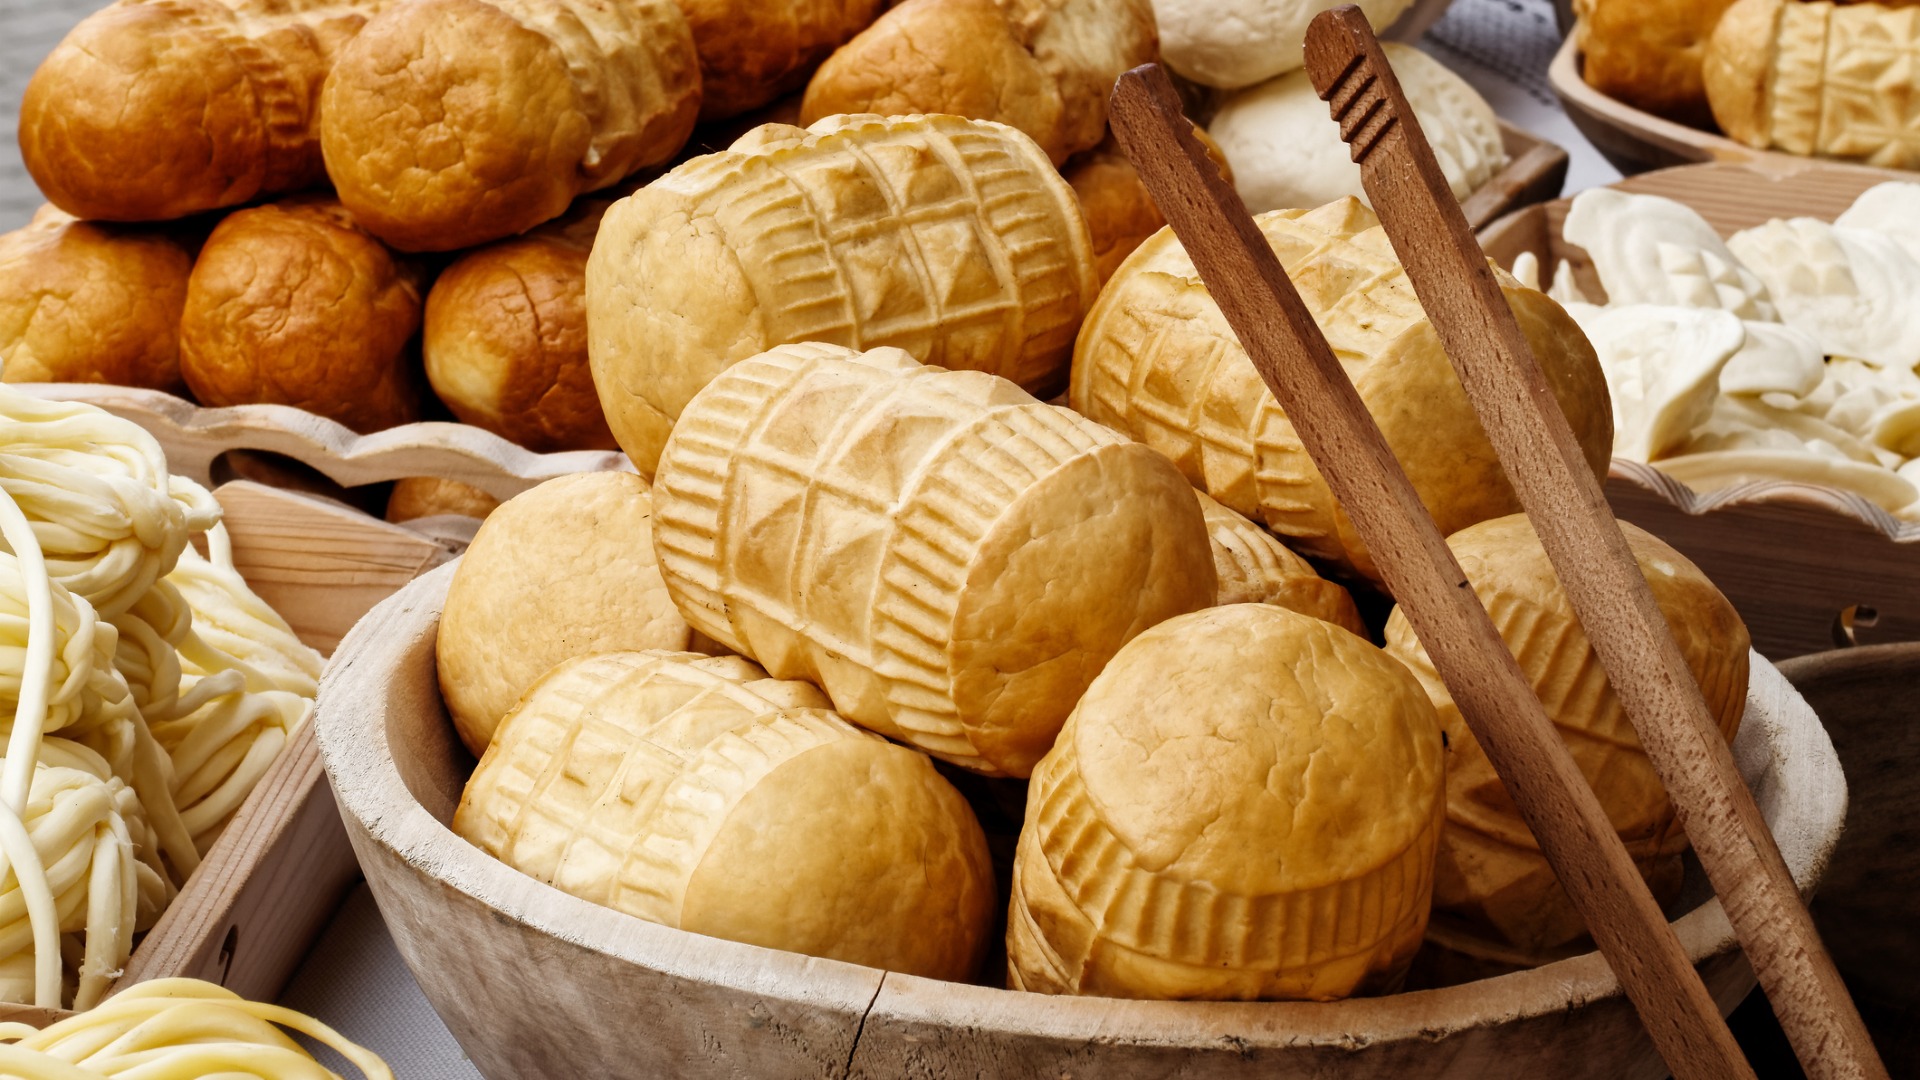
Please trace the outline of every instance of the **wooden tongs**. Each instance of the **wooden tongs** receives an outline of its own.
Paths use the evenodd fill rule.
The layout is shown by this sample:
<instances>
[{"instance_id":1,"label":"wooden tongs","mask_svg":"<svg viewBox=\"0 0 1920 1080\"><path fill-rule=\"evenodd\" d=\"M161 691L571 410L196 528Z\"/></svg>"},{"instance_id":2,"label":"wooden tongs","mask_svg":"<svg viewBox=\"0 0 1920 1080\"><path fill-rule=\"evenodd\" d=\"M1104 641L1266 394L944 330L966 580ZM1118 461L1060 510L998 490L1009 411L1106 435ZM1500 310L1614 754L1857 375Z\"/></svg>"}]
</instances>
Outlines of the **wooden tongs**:
<instances>
[{"instance_id":1,"label":"wooden tongs","mask_svg":"<svg viewBox=\"0 0 1920 1080\"><path fill-rule=\"evenodd\" d=\"M1752 799L1582 454L1363 14L1347 5L1317 16L1306 41L1306 67L1360 164L1367 193L1635 729L1806 1072L1814 1080L1888 1076ZM1680 1080L1752 1077L1753 1072L1609 820L1260 230L1201 149L1167 76L1150 64L1121 76L1112 97L1113 127L1128 156L1359 534L1669 1067Z\"/></svg>"}]
</instances>

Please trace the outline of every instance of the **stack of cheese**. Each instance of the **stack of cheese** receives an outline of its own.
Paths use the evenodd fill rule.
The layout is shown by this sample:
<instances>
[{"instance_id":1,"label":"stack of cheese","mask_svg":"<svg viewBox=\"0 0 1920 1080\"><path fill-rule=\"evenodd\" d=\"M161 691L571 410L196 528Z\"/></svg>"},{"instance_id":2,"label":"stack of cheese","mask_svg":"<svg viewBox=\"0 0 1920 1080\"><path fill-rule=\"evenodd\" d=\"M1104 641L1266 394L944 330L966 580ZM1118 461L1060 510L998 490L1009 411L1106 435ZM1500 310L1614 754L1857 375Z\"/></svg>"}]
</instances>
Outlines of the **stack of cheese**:
<instances>
[{"instance_id":1,"label":"stack of cheese","mask_svg":"<svg viewBox=\"0 0 1920 1080\"><path fill-rule=\"evenodd\" d=\"M0 387L0 535L7 549L0 559L0 707L4 710L4 763L0 765L0 848L9 912L0 944L0 999L51 1008L90 1008L126 964L136 934L151 926L312 707L320 661L234 572L215 501L203 488L168 473L159 445L137 426L83 405L47 403ZM199 555L189 542L204 533L208 555Z\"/></svg>"},{"instance_id":2,"label":"stack of cheese","mask_svg":"<svg viewBox=\"0 0 1920 1080\"><path fill-rule=\"evenodd\" d=\"M1154 5L1147 0L612 0L298 0L263 7L252 0L116 1L78 25L33 75L21 111L22 156L50 202L30 227L0 238L0 356L11 380L119 383L182 392L215 406L265 402L298 406L363 432L450 414L539 452L614 447L588 367L587 257L607 206L691 148L723 148L757 116L813 123L836 115L948 115L1001 124L1027 135L1084 206L1097 284L1164 221L1107 131L1107 93L1120 72L1160 57ZM1331 122L1296 70L1227 107L1219 127L1256 206L1313 205L1360 188ZM1422 54L1395 47L1394 57L1459 195L1478 187L1503 160L1491 111L1464 84ZM1284 61L1260 79L1298 68L1305 23L1332 0L1245 4L1275 31L1234 43L1239 65L1276 50ZM1161 5L1172 58L1189 72L1196 6ZM1406 0L1382 0L1370 13L1389 20ZM823 324L813 336L855 345ZM1057 314L1069 334L1078 311Z\"/></svg>"},{"instance_id":3,"label":"stack of cheese","mask_svg":"<svg viewBox=\"0 0 1920 1080\"><path fill-rule=\"evenodd\" d=\"M1590 85L1635 107L1702 128L1719 127L1727 136L1759 149L1853 159L1879 166L1920 169L1920 11L1904 0L1861 3L1796 0L1575 0L1583 76Z\"/></svg>"},{"instance_id":4,"label":"stack of cheese","mask_svg":"<svg viewBox=\"0 0 1920 1080\"><path fill-rule=\"evenodd\" d=\"M610 207L587 265L590 355L612 429L641 474L565 477L509 501L488 517L454 575L438 634L438 678L456 729L478 760L453 825L478 847L552 886L670 927L944 978L978 978L991 948L995 879L1005 888L1007 981L1042 992L1190 998L1335 997L1398 987L1421 945L1436 898L1456 924L1446 948L1548 956L1582 931L1484 764L1456 791L1444 763L1473 747L1405 627L1377 648L1350 595L1306 560L1371 588L1373 562L1168 230L1119 263L1103 288L1084 216L1045 145L1010 125L945 116L834 116L804 128L769 124ZM1670 879L1678 832L1537 545L1377 219L1350 197L1317 209L1263 214L1259 223L1465 562L1490 527L1502 555L1475 581L1609 804L1658 887ZM1596 470L1614 441L1605 377L1579 326L1552 300L1503 276L1505 291ZM1712 627L1696 654L1726 731L1739 719L1747 646L1732 610L1676 552L1635 535L1671 621ZM1023 825L994 849L949 776L989 800L1026 799ZM1036 399L1066 382L1070 409Z\"/></svg>"},{"instance_id":5,"label":"stack of cheese","mask_svg":"<svg viewBox=\"0 0 1920 1080\"><path fill-rule=\"evenodd\" d=\"M1885 183L1867 191L1832 223L1809 218L1777 219L1722 239L1694 210L1670 199L1599 189L1576 196L1565 222L1564 236L1587 251L1605 296L1605 305L1588 302L1564 264L1554 272L1553 291L1592 339L1607 374L1615 413L1615 456L1649 462L1698 490L1768 479L1807 482L1854 492L1899 518L1920 520L1920 240L1920 184ZM1538 276L1539 265L1528 257L1521 271Z\"/></svg>"}]
</instances>

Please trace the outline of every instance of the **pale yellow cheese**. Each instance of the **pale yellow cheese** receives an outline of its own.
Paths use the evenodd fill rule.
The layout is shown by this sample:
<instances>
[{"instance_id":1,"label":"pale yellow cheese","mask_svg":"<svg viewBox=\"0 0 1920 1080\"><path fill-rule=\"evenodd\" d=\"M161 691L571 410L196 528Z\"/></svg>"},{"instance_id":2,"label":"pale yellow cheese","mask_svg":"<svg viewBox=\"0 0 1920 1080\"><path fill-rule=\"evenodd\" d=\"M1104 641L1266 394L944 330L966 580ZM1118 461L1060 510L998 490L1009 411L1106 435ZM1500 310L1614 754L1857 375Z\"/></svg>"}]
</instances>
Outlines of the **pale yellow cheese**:
<instances>
[{"instance_id":1,"label":"pale yellow cheese","mask_svg":"<svg viewBox=\"0 0 1920 1080\"><path fill-rule=\"evenodd\" d=\"M1449 545L1658 900L1671 901L1680 885L1680 856L1687 845L1668 797L1608 681L1526 516L1516 515L1481 523L1449 537ZM1409 667L1431 697L1447 735L1446 828L1441 838L1434 889L1435 926L1449 930L1449 941L1478 938L1502 953L1550 958L1553 950L1580 937L1586 929L1403 613L1397 608L1386 625L1386 651ZM1624 521L1620 526L1723 736L1732 739L1745 706L1749 656L1749 633L1731 604L1693 564L1654 536Z\"/></svg>"},{"instance_id":2,"label":"pale yellow cheese","mask_svg":"<svg viewBox=\"0 0 1920 1080\"><path fill-rule=\"evenodd\" d=\"M1225 505L1266 525L1300 553L1378 581L1372 559L1169 228L1142 245L1110 280L1088 318L1076 346L1070 402L1075 410L1167 454L1193 484ZM1373 213L1350 197L1313 210L1271 212L1256 219L1429 510L1445 532L1515 511L1519 504L1399 263ZM1605 379L1591 344L1559 305L1501 275L1508 300L1596 473L1603 476L1614 432Z\"/></svg>"},{"instance_id":3,"label":"pale yellow cheese","mask_svg":"<svg viewBox=\"0 0 1920 1080\"><path fill-rule=\"evenodd\" d=\"M861 731L822 707L815 687L772 680L748 660L667 653L608 653L566 662L542 679L504 722L469 783L452 824L457 832L505 863L573 895L678 929L935 978L965 981L981 963L992 918L993 890L985 839L967 804L921 754Z\"/></svg>"},{"instance_id":4,"label":"pale yellow cheese","mask_svg":"<svg viewBox=\"0 0 1920 1080\"><path fill-rule=\"evenodd\" d=\"M1058 390L1079 324L1098 287L1089 234L1072 190L1032 140L1009 126L951 116L832 117L805 129L770 124L747 134L729 150L689 161L609 209L593 247L586 274L589 359L602 404L616 438L642 472L651 475L673 422L696 392L729 365L781 344L819 340L857 348L899 346L927 364L988 371L1049 395Z\"/></svg>"},{"instance_id":5,"label":"pale yellow cheese","mask_svg":"<svg viewBox=\"0 0 1920 1080\"><path fill-rule=\"evenodd\" d=\"M671 597L692 627L783 677L818 683L847 719L973 770L1024 777L1048 747L1082 691L1122 644L1155 622L1211 604L1216 582L1206 527L1189 485L1165 458L1067 410L1042 404L1003 378L922 366L897 348L858 352L812 343L776 349L728 368L688 404L661 460L656 486L655 546Z\"/></svg>"},{"instance_id":6,"label":"pale yellow cheese","mask_svg":"<svg viewBox=\"0 0 1920 1080\"><path fill-rule=\"evenodd\" d=\"M1441 732L1433 708L1406 668L1352 634L1271 604L1224 606L1169 620L1130 642L1088 690L1053 749L1034 773L1016 856L1008 935L1009 983L1018 990L1138 998L1334 998L1395 989L1423 936L1444 802Z\"/></svg>"}]
</instances>

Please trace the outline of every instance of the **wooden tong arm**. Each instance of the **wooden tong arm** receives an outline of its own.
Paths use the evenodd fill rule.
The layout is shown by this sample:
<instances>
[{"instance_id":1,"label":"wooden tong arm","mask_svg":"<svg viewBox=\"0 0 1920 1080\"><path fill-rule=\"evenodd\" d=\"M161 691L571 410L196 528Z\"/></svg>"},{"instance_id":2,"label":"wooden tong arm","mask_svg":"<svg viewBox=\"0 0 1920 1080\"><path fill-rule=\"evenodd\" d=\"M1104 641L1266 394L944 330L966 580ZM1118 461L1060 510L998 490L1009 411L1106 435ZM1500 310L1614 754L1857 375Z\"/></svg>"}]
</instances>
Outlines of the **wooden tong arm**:
<instances>
[{"instance_id":1,"label":"wooden tong arm","mask_svg":"<svg viewBox=\"0 0 1920 1080\"><path fill-rule=\"evenodd\" d=\"M1348 4L1316 16L1306 40L1306 67L1361 167L1366 191L1613 686L1802 1064L1813 1080L1886 1077L1885 1071L1756 805L1616 522L1603 493L1447 183L1364 14Z\"/></svg>"},{"instance_id":2,"label":"wooden tong arm","mask_svg":"<svg viewBox=\"0 0 1920 1080\"><path fill-rule=\"evenodd\" d=\"M1206 158L1164 73L1152 65L1121 75L1113 94L1112 119L1119 141L1194 262L1203 280L1361 536L1484 750L1638 1009L1662 1055L1682 1080L1752 1076L1726 1025L1606 815L1389 447L1245 206Z\"/></svg>"}]
</instances>

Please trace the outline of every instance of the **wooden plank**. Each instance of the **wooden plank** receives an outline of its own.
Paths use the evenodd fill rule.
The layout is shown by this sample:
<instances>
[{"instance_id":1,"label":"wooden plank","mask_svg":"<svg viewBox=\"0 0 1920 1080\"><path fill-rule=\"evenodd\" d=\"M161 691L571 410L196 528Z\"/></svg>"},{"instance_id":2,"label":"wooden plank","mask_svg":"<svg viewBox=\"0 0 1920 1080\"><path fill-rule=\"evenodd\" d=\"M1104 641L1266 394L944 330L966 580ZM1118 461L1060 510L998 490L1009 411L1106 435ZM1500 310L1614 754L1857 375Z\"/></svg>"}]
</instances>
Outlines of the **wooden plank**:
<instances>
[{"instance_id":1,"label":"wooden plank","mask_svg":"<svg viewBox=\"0 0 1920 1080\"><path fill-rule=\"evenodd\" d=\"M249 481L234 481L215 492L224 509L236 568L265 602L283 615L303 641L324 653L331 653L359 617L413 578L452 557L447 549L413 531L315 497L271 488Z\"/></svg>"},{"instance_id":2,"label":"wooden plank","mask_svg":"<svg viewBox=\"0 0 1920 1080\"><path fill-rule=\"evenodd\" d=\"M290 457L348 488L411 477L435 477L463 481L503 501L546 479L578 472L632 469L624 455L613 451L578 451L538 455L489 432L464 424L433 422L409 424L362 436L337 423L290 406L260 404L207 409L160 391L94 384L22 383L16 389L54 400L86 402L141 425L167 450L170 470L209 487L216 483L214 462L233 450L259 451Z\"/></svg>"},{"instance_id":3,"label":"wooden plank","mask_svg":"<svg viewBox=\"0 0 1920 1080\"><path fill-rule=\"evenodd\" d=\"M1471 227L1478 229L1515 210L1558 197L1564 185L1570 162L1568 151L1503 120L1499 122L1504 147L1510 163L1461 203L1461 209Z\"/></svg>"}]
</instances>

